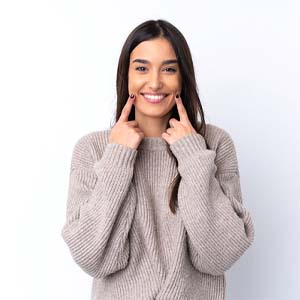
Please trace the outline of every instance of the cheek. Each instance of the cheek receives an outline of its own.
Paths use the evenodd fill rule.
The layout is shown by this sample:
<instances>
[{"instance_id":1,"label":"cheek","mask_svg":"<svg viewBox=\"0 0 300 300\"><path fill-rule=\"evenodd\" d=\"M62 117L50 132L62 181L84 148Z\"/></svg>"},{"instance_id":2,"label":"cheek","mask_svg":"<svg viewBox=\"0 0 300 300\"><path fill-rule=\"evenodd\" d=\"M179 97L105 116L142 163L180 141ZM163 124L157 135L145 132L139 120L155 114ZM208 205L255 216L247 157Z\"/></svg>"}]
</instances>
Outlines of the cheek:
<instances>
[{"instance_id":1,"label":"cheek","mask_svg":"<svg viewBox=\"0 0 300 300\"><path fill-rule=\"evenodd\" d=\"M139 76L130 75L132 76L128 77L128 86L129 90L130 90L134 92L138 91L143 85L144 83L144 79Z\"/></svg>"},{"instance_id":2,"label":"cheek","mask_svg":"<svg viewBox=\"0 0 300 300\"><path fill-rule=\"evenodd\" d=\"M166 83L166 87L167 85L170 90L175 90L173 91L180 89L181 87L181 82L179 77L172 77L174 78L170 78Z\"/></svg>"}]
</instances>

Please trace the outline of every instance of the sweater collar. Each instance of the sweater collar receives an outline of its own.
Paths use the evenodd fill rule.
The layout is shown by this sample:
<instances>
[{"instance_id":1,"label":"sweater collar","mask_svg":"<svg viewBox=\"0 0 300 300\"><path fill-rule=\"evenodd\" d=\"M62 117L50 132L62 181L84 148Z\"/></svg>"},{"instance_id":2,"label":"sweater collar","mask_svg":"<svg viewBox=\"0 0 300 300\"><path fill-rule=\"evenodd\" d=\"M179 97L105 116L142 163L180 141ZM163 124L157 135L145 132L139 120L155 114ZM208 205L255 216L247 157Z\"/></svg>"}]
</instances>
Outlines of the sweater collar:
<instances>
[{"instance_id":1,"label":"sweater collar","mask_svg":"<svg viewBox=\"0 0 300 300\"><path fill-rule=\"evenodd\" d=\"M140 143L137 150L148 150L152 151L170 150L169 148L169 144L161 137L144 137ZM108 139L111 129L107 129L106 132L107 135L106 136L108 142Z\"/></svg>"},{"instance_id":2,"label":"sweater collar","mask_svg":"<svg viewBox=\"0 0 300 300\"><path fill-rule=\"evenodd\" d=\"M144 137L138 147L138 150L141 150L140 149L153 151L158 150L168 150L169 148L169 144L161 137Z\"/></svg>"}]
</instances>

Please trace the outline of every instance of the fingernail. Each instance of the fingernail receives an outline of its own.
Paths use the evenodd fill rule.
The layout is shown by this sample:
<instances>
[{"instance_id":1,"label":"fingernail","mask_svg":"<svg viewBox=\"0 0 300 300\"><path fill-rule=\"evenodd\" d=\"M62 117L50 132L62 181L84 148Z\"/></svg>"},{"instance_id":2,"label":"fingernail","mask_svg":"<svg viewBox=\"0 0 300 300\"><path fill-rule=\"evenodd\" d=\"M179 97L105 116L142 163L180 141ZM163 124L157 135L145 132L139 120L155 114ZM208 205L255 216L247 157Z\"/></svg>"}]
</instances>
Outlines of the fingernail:
<instances>
[{"instance_id":1,"label":"fingernail","mask_svg":"<svg viewBox=\"0 0 300 300\"><path fill-rule=\"evenodd\" d=\"M130 95L130 98L134 99L132 98L134 98L134 94L132 92Z\"/></svg>"}]
</instances>

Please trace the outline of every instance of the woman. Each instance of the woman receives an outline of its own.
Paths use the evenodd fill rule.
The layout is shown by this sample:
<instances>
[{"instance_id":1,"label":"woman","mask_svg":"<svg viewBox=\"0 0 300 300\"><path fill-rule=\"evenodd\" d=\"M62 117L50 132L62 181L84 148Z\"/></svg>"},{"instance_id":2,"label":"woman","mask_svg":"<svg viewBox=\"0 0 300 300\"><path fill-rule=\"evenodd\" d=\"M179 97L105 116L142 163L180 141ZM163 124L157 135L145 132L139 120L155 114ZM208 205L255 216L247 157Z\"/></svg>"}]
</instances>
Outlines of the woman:
<instances>
[{"instance_id":1,"label":"woman","mask_svg":"<svg viewBox=\"0 0 300 300\"><path fill-rule=\"evenodd\" d=\"M204 115L198 95L191 53L184 37L173 25L164 20L151 20L141 24L130 33L122 49L118 65L117 82L117 107L114 127L107 130L91 132L80 138L74 147L71 165L66 220L62 230L62 235L76 263L93 278L92 299L96 300L197 299L225 299L225 273L243 254L254 240L254 228L249 213L243 208L242 203L237 157L233 141L226 131L214 125L205 124ZM198 112L202 122L198 123Z\"/></svg>"}]
</instances>

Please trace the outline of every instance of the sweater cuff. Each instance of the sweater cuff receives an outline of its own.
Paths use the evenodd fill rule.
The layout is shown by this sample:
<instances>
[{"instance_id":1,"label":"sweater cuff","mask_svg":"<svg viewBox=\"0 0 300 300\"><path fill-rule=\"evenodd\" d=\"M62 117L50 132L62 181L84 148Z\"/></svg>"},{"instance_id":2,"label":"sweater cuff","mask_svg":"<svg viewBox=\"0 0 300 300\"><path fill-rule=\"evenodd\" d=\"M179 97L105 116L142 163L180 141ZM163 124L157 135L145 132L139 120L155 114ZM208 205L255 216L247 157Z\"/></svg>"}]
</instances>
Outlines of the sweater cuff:
<instances>
[{"instance_id":1,"label":"sweater cuff","mask_svg":"<svg viewBox=\"0 0 300 300\"><path fill-rule=\"evenodd\" d=\"M101 165L105 164L106 165L117 167L128 168L133 168L137 154L137 150L129 147L122 144L116 143L108 143L105 148L102 156L100 160L99 160L94 163L94 169L96 169Z\"/></svg>"},{"instance_id":2,"label":"sweater cuff","mask_svg":"<svg viewBox=\"0 0 300 300\"><path fill-rule=\"evenodd\" d=\"M182 137L174 142L174 143L170 144L170 148L176 157L178 161L179 162L183 162L189 159L189 158L199 154L202 150L206 150L207 149L206 145L205 140L201 134L197 133L192 133Z\"/></svg>"}]
</instances>

